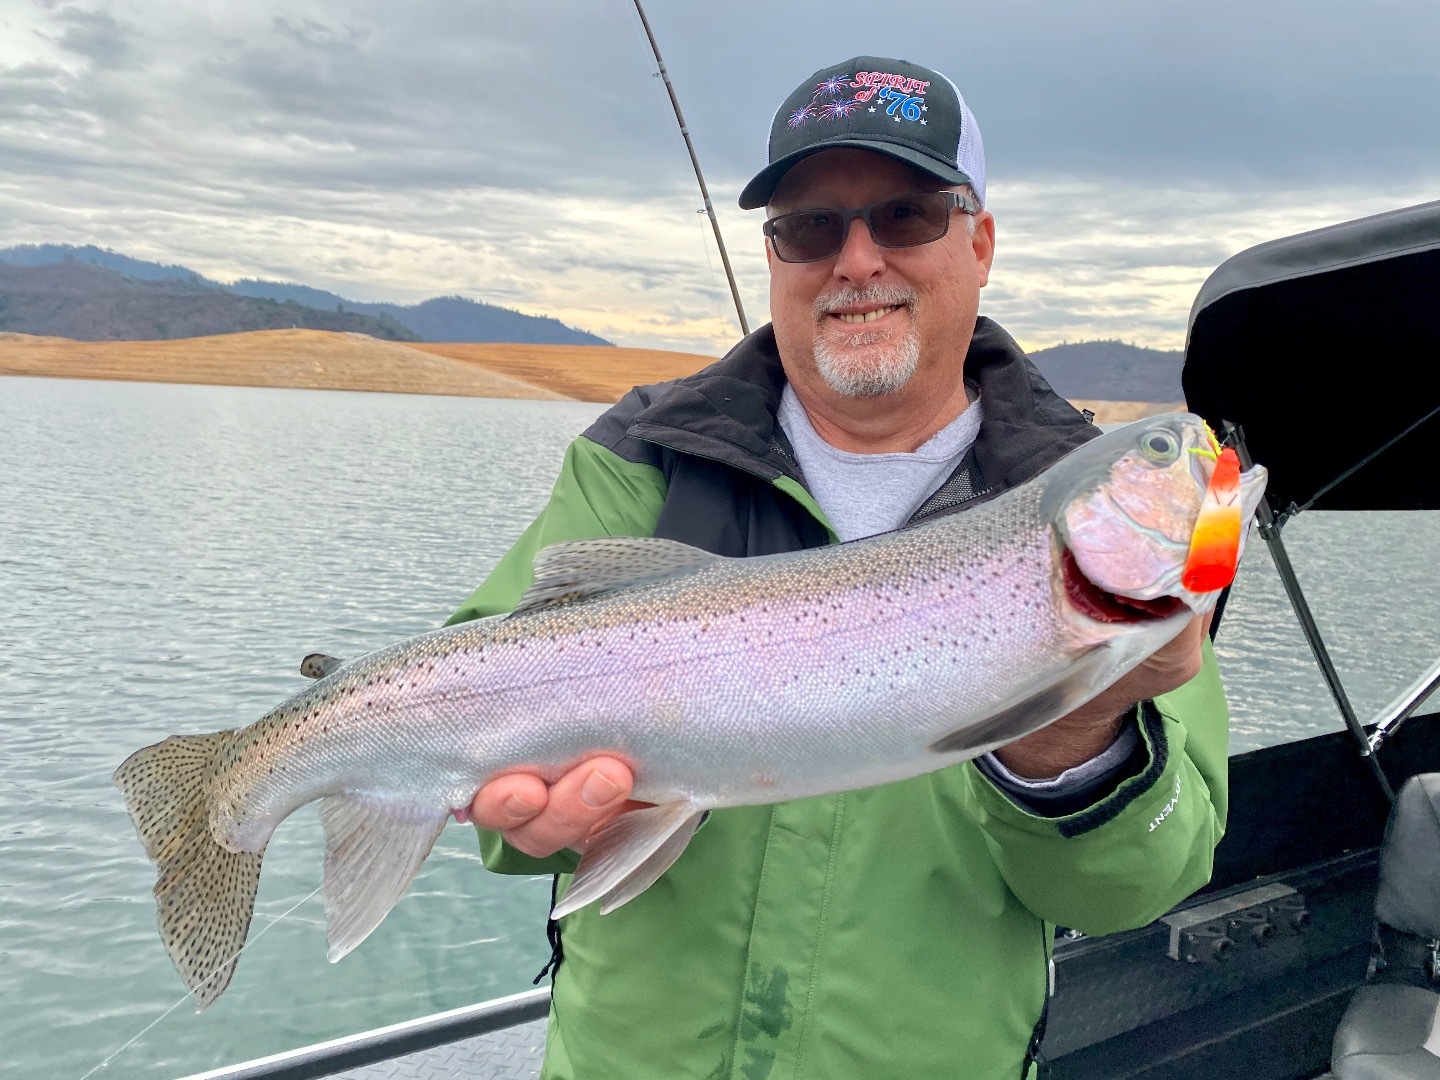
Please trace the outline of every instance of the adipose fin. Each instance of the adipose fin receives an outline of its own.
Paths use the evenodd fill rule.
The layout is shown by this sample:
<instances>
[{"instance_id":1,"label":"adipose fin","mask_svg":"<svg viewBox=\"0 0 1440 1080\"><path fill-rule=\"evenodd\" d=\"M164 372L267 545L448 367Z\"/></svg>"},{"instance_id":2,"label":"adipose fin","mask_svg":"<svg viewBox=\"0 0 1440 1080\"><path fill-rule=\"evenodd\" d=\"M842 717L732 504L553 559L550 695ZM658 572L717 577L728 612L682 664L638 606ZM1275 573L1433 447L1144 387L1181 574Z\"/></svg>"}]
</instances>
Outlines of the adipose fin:
<instances>
[{"instance_id":1,"label":"adipose fin","mask_svg":"<svg viewBox=\"0 0 1440 1080\"><path fill-rule=\"evenodd\" d=\"M322 679L344 665L345 661L322 653L313 653L306 656L301 662L300 671L303 676L313 679Z\"/></svg>"}]
</instances>

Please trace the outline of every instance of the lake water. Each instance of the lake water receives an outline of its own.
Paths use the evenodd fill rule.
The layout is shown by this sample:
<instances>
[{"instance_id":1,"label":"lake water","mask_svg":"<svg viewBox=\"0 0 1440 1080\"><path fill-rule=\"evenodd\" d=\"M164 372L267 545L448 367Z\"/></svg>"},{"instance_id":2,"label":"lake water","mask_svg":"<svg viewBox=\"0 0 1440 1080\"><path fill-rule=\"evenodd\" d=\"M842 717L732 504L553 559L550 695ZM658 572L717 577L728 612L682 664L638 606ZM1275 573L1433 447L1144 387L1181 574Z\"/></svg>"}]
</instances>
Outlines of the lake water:
<instances>
[{"instance_id":1,"label":"lake water","mask_svg":"<svg viewBox=\"0 0 1440 1080\"><path fill-rule=\"evenodd\" d=\"M0 378L0 1075L78 1079L176 1002L183 990L158 941L150 892L154 877L108 775L130 751L174 734L248 724L303 684L295 669L308 651L352 656L437 625L467 596L543 503L566 444L602 407L587 404ZM317 816L307 808L282 825L268 851L249 948L229 991L204 1015L179 1008L99 1074L111 1078L178 1076L527 988L548 953L542 930L549 881L488 876L469 828L448 827L411 892L362 947L337 965L326 964L320 897L275 920L318 886L322 851ZM1361 713L1380 708L1440 651L1440 514L1326 515L1296 519L1285 535ZM1252 543L1219 645L1234 715L1232 751L1285 741L1341 726L1296 630L1261 543Z\"/></svg>"}]
</instances>

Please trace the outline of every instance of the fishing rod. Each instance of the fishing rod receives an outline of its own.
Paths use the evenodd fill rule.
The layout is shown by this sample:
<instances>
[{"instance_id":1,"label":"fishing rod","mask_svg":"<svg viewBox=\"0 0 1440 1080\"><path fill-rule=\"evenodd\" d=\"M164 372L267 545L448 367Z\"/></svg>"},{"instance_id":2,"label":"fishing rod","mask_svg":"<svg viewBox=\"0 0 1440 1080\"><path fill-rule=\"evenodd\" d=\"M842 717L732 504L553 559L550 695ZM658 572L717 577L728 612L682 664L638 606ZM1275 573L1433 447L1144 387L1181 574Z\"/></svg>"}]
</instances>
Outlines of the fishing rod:
<instances>
[{"instance_id":1,"label":"fishing rod","mask_svg":"<svg viewBox=\"0 0 1440 1080\"><path fill-rule=\"evenodd\" d=\"M709 218L737 313L742 333L748 336L750 331L721 231L693 144L674 89L653 33L640 0L633 1L659 69L657 74L662 78L692 165L704 203L704 211Z\"/></svg>"}]
</instances>

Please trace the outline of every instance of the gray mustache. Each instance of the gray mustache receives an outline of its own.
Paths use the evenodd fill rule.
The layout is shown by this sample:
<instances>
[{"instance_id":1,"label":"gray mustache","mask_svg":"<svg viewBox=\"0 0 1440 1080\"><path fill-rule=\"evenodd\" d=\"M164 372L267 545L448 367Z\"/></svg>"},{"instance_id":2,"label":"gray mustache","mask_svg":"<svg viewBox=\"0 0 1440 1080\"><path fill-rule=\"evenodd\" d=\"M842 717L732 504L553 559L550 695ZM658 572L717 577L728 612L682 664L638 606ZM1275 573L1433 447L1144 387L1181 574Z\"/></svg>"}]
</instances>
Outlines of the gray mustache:
<instances>
[{"instance_id":1,"label":"gray mustache","mask_svg":"<svg viewBox=\"0 0 1440 1080\"><path fill-rule=\"evenodd\" d=\"M914 288L897 284L876 284L860 289L843 287L831 293L817 297L813 304L814 315L817 319L845 307L857 304L871 303L886 306L904 306L913 310L918 300L918 294Z\"/></svg>"}]
</instances>

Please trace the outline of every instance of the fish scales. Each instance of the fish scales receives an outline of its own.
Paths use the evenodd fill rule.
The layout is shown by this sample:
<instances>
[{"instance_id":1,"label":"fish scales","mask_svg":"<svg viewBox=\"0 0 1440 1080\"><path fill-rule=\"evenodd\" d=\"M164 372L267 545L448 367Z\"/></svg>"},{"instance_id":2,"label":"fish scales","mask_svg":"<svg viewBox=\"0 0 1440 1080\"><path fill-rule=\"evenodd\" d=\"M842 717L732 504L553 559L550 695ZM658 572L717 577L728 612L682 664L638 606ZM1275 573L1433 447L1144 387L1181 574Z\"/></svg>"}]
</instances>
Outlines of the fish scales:
<instances>
[{"instance_id":1,"label":"fish scales","mask_svg":"<svg viewBox=\"0 0 1440 1080\"><path fill-rule=\"evenodd\" d=\"M835 552L805 551L763 560L724 560L688 576L572 605L436 632L379 652L316 684L233 743L224 781L247 787L250 800L240 813L255 822L283 816L336 786L401 793L450 808L467 804L479 781L510 768L535 767L553 775L601 749L638 763L636 798L657 803L682 796L718 807L881 782L925 755L927 742L952 728L954 711L937 707L937 697L973 708L999 695L1016 674L1059 667L1067 661L1063 625L1055 613L1048 538L1037 513L1038 494L1028 491L1020 498L990 503L927 529L898 532ZM374 734L362 739L336 717L353 712L375 717ZM408 765L398 775L392 762L401 747ZM464 732L464 752L457 752L455 732Z\"/></svg>"},{"instance_id":2,"label":"fish scales","mask_svg":"<svg viewBox=\"0 0 1440 1080\"><path fill-rule=\"evenodd\" d=\"M921 774L975 756L1035 730L1093 697L1171 638L1215 598L1184 587L1190 542L1216 466L1213 437L1198 418L1177 413L1093 439L1031 482L957 514L850 544L749 559L725 559L661 539L605 538L555 546L536 557L536 583L512 613L426 633L346 663L317 655L305 663L317 680L246 729L172 738L131 755L114 776L159 875L155 891L162 938L201 1007L221 993L235 969L228 948L246 937L261 854L277 824L304 803L319 800L326 835L325 894L331 960L340 958L374 929L412 880L452 810L466 809L482 783L509 770L528 770L552 780L594 753L617 754L635 767L634 798L657 805L621 815L594 836L555 918L598 899L608 911L643 891L680 855L705 811L862 787ZM1247 520L1263 492L1264 470L1255 466L1225 490ZM1223 537L1211 549L1234 562L1243 536ZM1217 564L1200 577L1218 581L1228 571Z\"/></svg>"}]
</instances>

